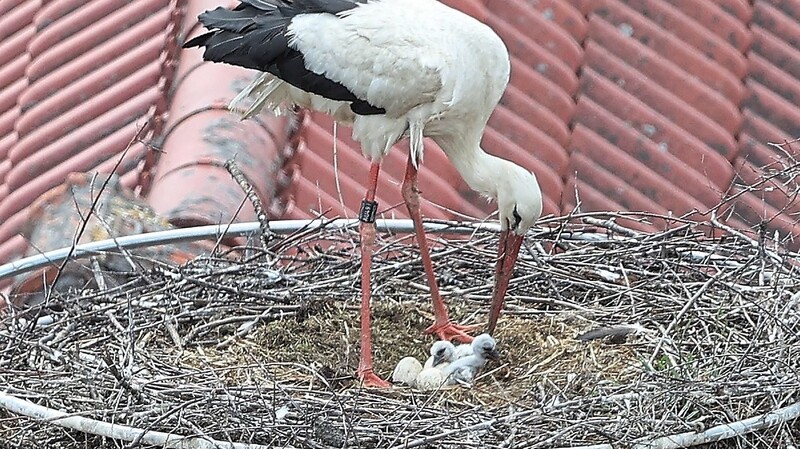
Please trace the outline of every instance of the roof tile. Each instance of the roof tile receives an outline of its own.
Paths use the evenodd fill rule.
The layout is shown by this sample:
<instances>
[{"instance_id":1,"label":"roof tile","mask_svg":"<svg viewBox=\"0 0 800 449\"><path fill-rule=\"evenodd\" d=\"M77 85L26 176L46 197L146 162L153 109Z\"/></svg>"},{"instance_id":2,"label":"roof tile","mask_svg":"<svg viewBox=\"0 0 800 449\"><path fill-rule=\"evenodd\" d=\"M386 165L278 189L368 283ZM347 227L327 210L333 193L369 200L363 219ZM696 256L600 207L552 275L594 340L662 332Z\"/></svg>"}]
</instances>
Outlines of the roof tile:
<instances>
[{"instance_id":1,"label":"roof tile","mask_svg":"<svg viewBox=\"0 0 800 449\"><path fill-rule=\"evenodd\" d=\"M769 142L776 143L781 143L788 140L792 140L793 136L778 128L773 124L769 122L764 118L756 114L751 109L743 109L743 115L745 118L744 126L740 138L740 145L742 145L743 140L742 136L748 135L752 138L765 143ZM747 152L741 151L739 156L747 158Z\"/></svg>"},{"instance_id":2,"label":"roof tile","mask_svg":"<svg viewBox=\"0 0 800 449\"><path fill-rule=\"evenodd\" d=\"M578 164L586 171L585 161L593 161L594 166L601 168L608 173L615 173L620 180L633 188L651 203L640 210L649 211L665 210L677 215L682 215L694 210L699 211L705 211L705 207L693 197L688 195L681 189L671 182L655 173L640 161L614 146L586 127L577 125L570 146L570 155L571 161L578 158L582 161ZM575 168L575 161L570 167ZM680 177L680 173L676 173L676 177Z\"/></svg>"},{"instance_id":3,"label":"roof tile","mask_svg":"<svg viewBox=\"0 0 800 449\"><path fill-rule=\"evenodd\" d=\"M163 57L169 13L166 0L148 0L132 4L126 1L90 2L59 0L43 5L33 1L22 3L28 22L33 24L14 35L28 39L23 48L17 51L19 64L6 65L2 73L17 72L18 81L12 93L2 97L3 104L14 101L7 120L13 124L13 132L4 124L3 132L12 132L0 138L5 158L13 165L4 176L4 188L10 192L0 205L0 230L5 235L14 232L14 226L26 216L25 207L41 194L62 182L70 171L88 171L97 167L111 168L117 164L116 156L128 145L142 124L136 122L151 113L165 95L159 84L163 77ZM135 143L119 167L124 180L136 183L136 176L129 176L146 152L145 145ZM158 26L138 27L139 22L145 19ZM100 56L99 61L81 57L84 53ZM137 46L149 40L149 45ZM13 39L2 42L7 46Z\"/></svg>"},{"instance_id":4,"label":"roof tile","mask_svg":"<svg viewBox=\"0 0 800 449\"><path fill-rule=\"evenodd\" d=\"M747 74L747 64L744 57L739 50L717 35L704 25L696 22L690 17L668 3L661 0L623 0L626 4L658 25L694 48L718 64L732 72L739 80Z\"/></svg>"},{"instance_id":5,"label":"roof tile","mask_svg":"<svg viewBox=\"0 0 800 449\"><path fill-rule=\"evenodd\" d=\"M568 155L560 144L537 128L504 107L497 107L491 116L488 123L491 128L513 142L526 153L531 153L530 149L536 149L534 157L544 162L557 173L562 173L567 164Z\"/></svg>"},{"instance_id":6,"label":"roof tile","mask_svg":"<svg viewBox=\"0 0 800 449\"><path fill-rule=\"evenodd\" d=\"M795 78L800 79L800 49L795 47L772 34L768 31L757 24L752 24L751 28L754 37L752 45L752 51L758 54L783 71L789 74Z\"/></svg>"},{"instance_id":7,"label":"roof tile","mask_svg":"<svg viewBox=\"0 0 800 449\"><path fill-rule=\"evenodd\" d=\"M570 131L566 123L562 121L546 108L512 84L507 89L500 101L501 105L520 117L532 124L538 129L557 141L562 146L566 146L569 139Z\"/></svg>"},{"instance_id":8,"label":"roof tile","mask_svg":"<svg viewBox=\"0 0 800 449\"><path fill-rule=\"evenodd\" d=\"M649 211L664 215L669 212L662 205L655 203L638 189L633 187L609 171L599 166L591 159L579 151L571 154L570 163L570 173L577 179L591 185L609 199L622 206L621 210L634 211ZM621 164L618 170L623 172L627 169L631 169L635 167L625 165L625 161L617 160Z\"/></svg>"},{"instance_id":9,"label":"roof tile","mask_svg":"<svg viewBox=\"0 0 800 449\"><path fill-rule=\"evenodd\" d=\"M615 116L585 96L579 99L575 122L575 136L578 129L584 126L602 137L607 141L644 164L651 170L668 180L709 208L718 204L721 199L720 189L727 189L727 184L720 186L715 185L713 180L700 173L672 154L664 151L655 143L620 118Z\"/></svg>"},{"instance_id":10,"label":"roof tile","mask_svg":"<svg viewBox=\"0 0 800 449\"><path fill-rule=\"evenodd\" d=\"M755 81L779 95L794 105L800 104L800 79L795 78L771 64L765 59L755 53L751 53L747 56L750 62L750 77Z\"/></svg>"},{"instance_id":11,"label":"roof tile","mask_svg":"<svg viewBox=\"0 0 800 449\"><path fill-rule=\"evenodd\" d=\"M578 212L592 212L623 211L627 210L624 206L616 202L614 197L606 190L598 191L593 184L587 183L571 175L565 186L565 200L562 207L562 214L568 214L577 208ZM664 227L659 227L634 219L619 218L615 221L622 226L645 232L656 232ZM616 186L621 188L616 192L623 195L627 191L623 183L616 185L615 177L609 173L595 172L596 178L602 178L603 185L613 192ZM576 194L579 201L579 206L575 199Z\"/></svg>"},{"instance_id":12,"label":"roof tile","mask_svg":"<svg viewBox=\"0 0 800 449\"><path fill-rule=\"evenodd\" d=\"M737 105L745 93L738 77L713 61L697 50L677 39L667 31L660 28L654 23L634 10L622 4L616 0L595 0L596 7L592 10L592 14L597 16L615 26L622 32L647 46L682 69L695 76Z\"/></svg>"},{"instance_id":13,"label":"roof tile","mask_svg":"<svg viewBox=\"0 0 800 449\"><path fill-rule=\"evenodd\" d=\"M0 29L0 41L4 41L1 48L19 48L19 40L23 39L23 49L28 40L23 38L28 33L33 33L34 30L30 26L36 13L41 7L41 2L37 1L30 1L19 0L0 3L0 22L3 26ZM0 53L0 58L5 57L6 53ZM7 61L0 59L0 63Z\"/></svg>"},{"instance_id":14,"label":"roof tile","mask_svg":"<svg viewBox=\"0 0 800 449\"><path fill-rule=\"evenodd\" d=\"M20 142L10 153L12 160L17 163L32 155L42 147L58 140L64 136L73 132L79 132L82 126L89 124L98 117L113 110L118 105L133 100L136 96L152 88L159 76L160 70L158 66L151 64L136 72L129 77L84 101L75 104L70 107L66 106L57 117L51 117L50 109L46 107L32 109L24 114L17 120L16 129L20 136Z\"/></svg>"},{"instance_id":15,"label":"roof tile","mask_svg":"<svg viewBox=\"0 0 800 449\"><path fill-rule=\"evenodd\" d=\"M492 12L501 13L506 17L521 16L538 13L545 19L553 22L569 33L576 42L582 42L585 37L586 31L586 22L581 12L573 7L568 3L561 0L537 0L532 2L528 0L512 0L504 3L502 7L495 10ZM526 21L520 19L519 23L525 23ZM522 31L526 33L527 29L523 27Z\"/></svg>"},{"instance_id":16,"label":"roof tile","mask_svg":"<svg viewBox=\"0 0 800 449\"><path fill-rule=\"evenodd\" d=\"M521 64L534 69L568 93L573 93L577 90L578 82L574 68L568 66L557 56L542 47L525 34L509 25L504 21L495 16L490 16L487 22L500 36L504 41L510 52L518 58L517 64Z\"/></svg>"},{"instance_id":17,"label":"roof tile","mask_svg":"<svg viewBox=\"0 0 800 449\"><path fill-rule=\"evenodd\" d=\"M615 83L631 95L642 101L677 125L699 138L712 148L723 149L722 155L730 160L734 158L737 151L737 144L730 132L737 132L737 128L726 129L695 109L689 104L672 94L683 86L678 85L663 87L653 82L607 50L589 41L586 47L586 65ZM728 127L735 127L740 124L742 120L736 120Z\"/></svg>"},{"instance_id":18,"label":"roof tile","mask_svg":"<svg viewBox=\"0 0 800 449\"><path fill-rule=\"evenodd\" d=\"M713 0L722 10L734 16L744 23L746 23L750 21L752 17L752 11L749 0ZM691 6L696 5L693 2Z\"/></svg>"},{"instance_id":19,"label":"roof tile","mask_svg":"<svg viewBox=\"0 0 800 449\"><path fill-rule=\"evenodd\" d=\"M563 90L557 85L533 69L528 67L523 63L512 56L512 68L510 78L510 83L539 103L543 105L560 120L567 123L571 118L574 108L574 101L571 95Z\"/></svg>"},{"instance_id":20,"label":"roof tile","mask_svg":"<svg viewBox=\"0 0 800 449\"><path fill-rule=\"evenodd\" d=\"M582 50L577 41L564 29L541 13L537 12L529 6L524 6L532 13L518 13L520 8L518 0L484 0L494 16L513 25L517 30L560 59L575 71L580 65ZM488 19L489 24L498 22L496 20Z\"/></svg>"},{"instance_id":21,"label":"roof tile","mask_svg":"<svg viewBox=\"0 0 800 449\"><path fill-rule=\"evenodd\" d=\"M718 123L731 129L737 129L741 121L737 105L676 65L663 58L654 51L638 41L626 37L609 23L597 17L591 17L589 24L589 35L591 40L586 44L588 50L590 44L596 43L603 48L609 50L613 49L612 53L647 77L650 81L668 89L674 94L701 112L707 115ZM597 57L596 53L586 53L588 63L588 58Z\"/></svg>"},{"instance_id":22,"label":"roof tile","mask_svg":"<svg viewBox=\"0 0 800 449\"><path fill-rule=\"evenodd\" d=\"M748 79L746 84L750 93L743 106L764 118L773 125L783 130L789 136L800 136L800 109L797 108L796 103L791 103L784 98L752 79Z\"/></svg>"},{"instance_id":23,"label":"roof tile","mask_svg":"<svg viewBox=\"0 0 800 449\"><path fill-rule=\"evenodd\" d=\"M482 140L487 151L519 162L536 173L544 193L544 213L569 212L577 185L582 211L637 209L676 214L715 206L733 183L753 183L787 163L781 151L766 144L800 137L800 49L800 0L716 0L702 3L695 0L446 0L494 27L512 51L512 81ZM168 8L168 0L85 2L77 0L6 0L0 8L0 237L12 236L27 214L21 208L72 170L111 170L144 116L159 130L172 65L166 55L176 47L169 23L185 11L186 20L180 24L180 36L199 32L195 15L218 4L218 0L191 0L182 10ZM174 99L164 130L163 150L152 185L137 176L144 157L155 155L144 145L134 144L122 162L123 183L141 184L154 203L180 223L216 222L233 214L243 195L220 165L235 150L246 175L275 216L312 217L318 209L353 216L363 194L363 174L369 165L343 126L337 132L339 187L333 177L333 127L330 117L300 113L299 123L263 116L254 121L219 127L227 118L221 106L253 75L249 71L199 62L198 50L183 52ZM439 149L426 140L425 161L419 172L424 215L431 218L484 217L495 209L469 188ZM779 190L787 188L776 178L770 189L743 193L734 203L732 223L753 225L786 207L788 211L768 223L767 230L795 231L797 203L789 204ZM406 141L385 157L378 194L387 216L406 216L399 189L406 165ZM661 219L649 224L625 219L619 223L636 229L657 230L669 225ZM206 195L210 181L224 184L218 195ZM0 261L13 245L14 238L0 245ZM215 93L206 88L212 82L228 87ZM247 203L243 219L252 214ZM731 160L740 172L736 180Z\"/></svg>"},{"instance_id":24,"label":"roof tile","mask_svg":"<svg viewBox=\"0 0 800 449\"><path fill-rule=\"evenodd\" d=\"M728 13L718 5L710 1L699 2L695 0L666 0L671 4L709 30L728 42L741 52L746 52L750 47L751 37L747 26L751 12L749 5L743 3L740 12L749 18L740 19Z\"/></svg>"},{"instance_id":25,"label":"roof tile","mask_svg":"<svg viewBox=\"0 0 800 449\"><path fill-rule=\"evenodd\" d=\"M778 9L779 2L772 2L777 4L772 6L769 1L761 0L755 0L753 10L754 10L753 23L758 24L766 30L771 30L771 33L780 38L794 48L800 48L800 25L797 20L800 19L796 14L793 18L790 12L791 10L787 1L784 5L784 10ZM797 11L800 11L800 6L797 6Z\"/></svg>"},{"instance_id":26,"label":"roof tile","mask_svg":"<svg viewBox=\"0 0 800 449\"><path fill-rule=\"evenodd\" d=\"M134 25L149 18L167 6L167 0L144 0L133 2L122 0L114 0L105 2L83 2L84 7L61 18L47 18L52 23L30 43L29 50L34 60L29 67L28 76L32 83L45 76L82 54L88 52L112 38L121 34L138 31L138 29L132 29ZM161 33L166 29L167 17L162 14L157 14L162 22ZM140 40L150 37L140 35ZM120 48L119 53L126 51Z\"/></svg>"},{"instance_id":27,"label":"roof tile","mask_svg":"<svg viewBox=\"0 0 800 449\"><path fill-rule=\"evenodd\" d=\"M661 147L673 154L702 174L713 180L719 185L727 185L730 181L732 171L728 162L720 153L710 148L696 137L681 129L640 101L626 94L617 85L601 76L589 68L585 68L582 74L582 85L584 94L588 96L607 110L628 122Z\"/></svg>"}]
</instances>

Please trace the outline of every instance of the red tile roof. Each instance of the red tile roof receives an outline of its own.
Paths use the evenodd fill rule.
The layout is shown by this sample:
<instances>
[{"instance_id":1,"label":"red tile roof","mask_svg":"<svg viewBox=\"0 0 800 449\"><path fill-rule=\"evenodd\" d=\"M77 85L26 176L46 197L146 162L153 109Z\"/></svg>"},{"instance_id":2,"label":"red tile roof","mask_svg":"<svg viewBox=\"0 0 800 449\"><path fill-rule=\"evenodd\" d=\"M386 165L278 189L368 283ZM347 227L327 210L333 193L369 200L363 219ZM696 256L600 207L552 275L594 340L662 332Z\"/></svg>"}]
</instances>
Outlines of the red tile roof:
<instances>
[{"instance_id":1,"label":"red tile roof","mask_svg":"<svg viewBox=\"0 0 800 449\"><path fill-rule=\"evenodd\" d=\"M582 211L638 209L677 216L694 210L706 211L727 196L738 195L731 209L736 223L753 226L768 218L768 232L797 233L798 206L779 192L791 189L777 176L765 190L739 192L743 183L754 183L786 162L786 155L773 144L800 137L800 3L796 0L714 0L447 0L451 4L488 23L505 40L512 56L512 81L491 119L482 144L489 151L514 160L535 171L545 195L545 213L569 212L576 204L576 188ZM201 62L197 50L178 52L176 40L197 31L196 14L219 5L219 0L55 1L11 0L0 3L0 262L25 248L23 240L14 237L32 200L63 181L70 171L110 170L139 127L149 124L142 143L134 142L121 168L126 185L137 185L156 210L180 224L225 222L235 218L249 221L255 214L221 164L233 155L274 216L298 218L320 214L354 216L362 195L367 163L345 128L334 129L331 119L320 114L302 114L295 120L265 116L241 123L223 109L225 104L253 75L251 71ZM495 209L466 186L441 152L428 142L420 175L424 215L431 218L484 217ZM406 216L399 190L405 165L404 142L387 157L377 195L386 216ZM660 229L666 222L625 223L639 229Z\"/></svg>"},{"instance_id":2,"label":"red tile roof","mask_svg":"<svg viewBox=\"0 0 800 449\"><path fill-rule=\"evenodd\" d=\"M44 192L62 183L69 173L96 170L110 171L139 128L149 123L151 134L159 135L158 118L166 109L165 97L170 71L168 65L177 48L170 24L177 11L169 0L115 1L94 1L61 0L42 4L36 1L16 2L6 14L0 15L0 29L19 29L12 36L2 39L9 51L1 53L14 59L0 78L1 83L12 88L2 101L14 100L0 130L0 138L3 143L2 157L11 164L2 181L1 191L8 192L0 205L0 261L20 247L18 238L11 240L27 217L29 205ZM149 148L141 143L133 143L118 170L124 183L131 186L140 182L135 170Z\"/></svg>"}]
</instances>

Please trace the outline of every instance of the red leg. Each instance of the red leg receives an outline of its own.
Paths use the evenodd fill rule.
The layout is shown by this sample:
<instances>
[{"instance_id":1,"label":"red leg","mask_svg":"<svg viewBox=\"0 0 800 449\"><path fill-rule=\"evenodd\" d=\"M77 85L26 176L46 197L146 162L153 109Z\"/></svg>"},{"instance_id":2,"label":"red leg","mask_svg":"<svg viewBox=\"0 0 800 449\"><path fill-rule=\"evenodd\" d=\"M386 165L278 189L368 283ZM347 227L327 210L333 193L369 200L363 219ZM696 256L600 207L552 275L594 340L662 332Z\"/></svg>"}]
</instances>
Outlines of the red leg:
<instances>
[{"instance_id":1,"label":"red leg","mask_svg":"<svg viewBox=\"0 0 800 449\"><path fill-rule=\"evenodd\" d=\"M375 223L362 221L359 228L360 233L361 267L362 274L361 285L362 290L361 313L361 333L360 337L361 347L361 352L358 370L358 375L365 387L387 388L392 385L379 377L373 372L372 353L370 307L371 289L371 260L376 234ZM380 169L380 163L374 161L371 166L369 183L364 202L374 202L377 180Z\"/></svg>"},{"instance_id":2,"label":"red leg","mask_svg":"<svg viewBox=\"0 0 800 449\"><path fill-rule=\"evenodd\" d=\"M507 289L518 255L524 237L508 230L502 230L500 237L500 242L496 267L495 284L490 310L487 331L489 334L493 334L500 314L502 310Z\"/></svg>"},{"instance_id":3,"label":"red leg","mask_svg":"<svg viewBox=\"0 0 800 449\"><path fill-rule=\"evenodd\" d=\"M435 318L434 324L426 329L425 333L433 333L443 340L450 340L454 339L464 342L471 342L473 338L465 333L477 328L479 326L464 326L452 323L449 318L446 308L440 295L433 267L426 235L422 223L422 219L420 211L419 192L417 181L417 168L413 165L412 156L409 156L402 191L403 197L414 225L427 282L431 292Z\"/></svg>"}]
</instances>

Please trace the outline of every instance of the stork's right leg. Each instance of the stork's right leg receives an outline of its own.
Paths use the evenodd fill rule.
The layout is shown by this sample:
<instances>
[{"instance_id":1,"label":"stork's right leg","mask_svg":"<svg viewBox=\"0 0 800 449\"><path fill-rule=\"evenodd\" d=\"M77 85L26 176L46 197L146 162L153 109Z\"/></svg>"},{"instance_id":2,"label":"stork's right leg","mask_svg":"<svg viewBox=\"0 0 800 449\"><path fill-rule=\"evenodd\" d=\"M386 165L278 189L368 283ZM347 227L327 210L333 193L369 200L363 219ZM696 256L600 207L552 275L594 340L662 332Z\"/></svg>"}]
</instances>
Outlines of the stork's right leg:
<instances>
[{"instance_id":1,"label":"stork's right leg","mask_svg":"<svg viewBox=\"0 0 800 449\"><path fill-rule=\"evenodd\" d=\"M433 324L424 332L435 334L442 340L456 340L467 343L474 339L466 333L476 329L480 326L465 326L454 323L449 319L446 307L441 297L436 279L426 235L423 225L420 209L420 198L417 177L418 172L413 160L414 156L410 155L408 160L405 177L402 187L402 194L414 226L423 266L431 295L435 318Z\"/></svg>"},{"instance_id":2,"label":"stork's right leg","mask_svg":"<svg viewBox=\"0 0 800 449\"><path fill-rule=\"evenodd\" d=\"M358 375L365 387L389 388L391 385L376 375L373 370L372 355L370 308L371 290L371 259L376 236L375 219L375 210L378 206L375 202L375 195L380 167L380 163L374 161L371 167L368 189L359 214L360 224L360 232L361 268L362 272L361 285L362 292L361 311L361 331L360 335L361 351Z\"/></svg>"}]
</instances>

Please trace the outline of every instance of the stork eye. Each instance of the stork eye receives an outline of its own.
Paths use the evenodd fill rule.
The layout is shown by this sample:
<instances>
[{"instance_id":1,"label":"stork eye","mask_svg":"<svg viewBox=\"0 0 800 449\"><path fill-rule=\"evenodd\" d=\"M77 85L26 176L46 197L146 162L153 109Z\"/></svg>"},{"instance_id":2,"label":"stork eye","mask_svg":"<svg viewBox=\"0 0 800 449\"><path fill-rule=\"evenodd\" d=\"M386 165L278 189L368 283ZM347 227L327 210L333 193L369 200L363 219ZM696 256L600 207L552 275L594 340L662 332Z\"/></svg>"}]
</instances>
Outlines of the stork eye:
<instances>
[{"instance_id":1,"label":"stork eye","mask_svg":"<svg viewBox=\"0 0 800 449\"><path fill-rule=\"evenodd\" d=\"M519 213L516 204L513 211L514 221L513 226L511 226L512 229L516 229L520 223L522 219L521 215Z\"/></svg>"}]
</instances>

